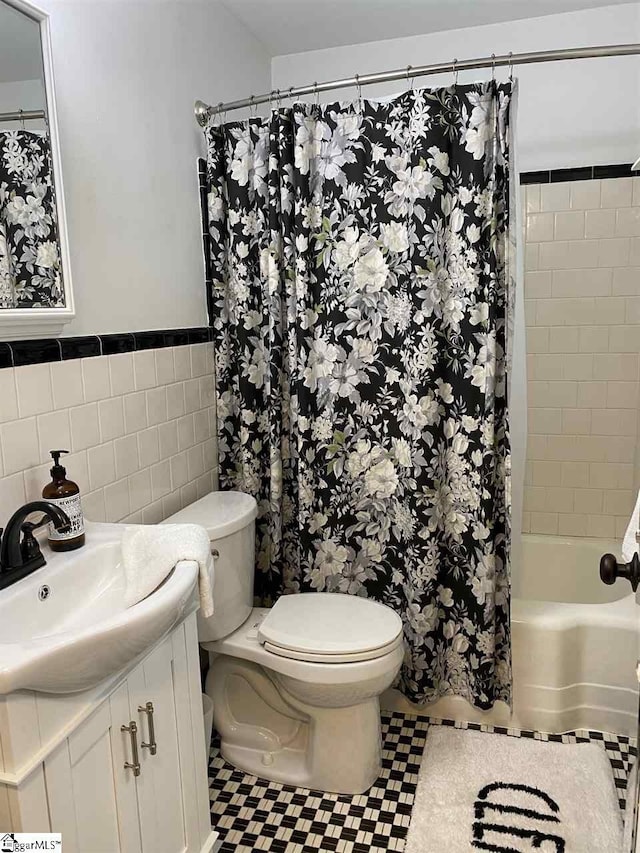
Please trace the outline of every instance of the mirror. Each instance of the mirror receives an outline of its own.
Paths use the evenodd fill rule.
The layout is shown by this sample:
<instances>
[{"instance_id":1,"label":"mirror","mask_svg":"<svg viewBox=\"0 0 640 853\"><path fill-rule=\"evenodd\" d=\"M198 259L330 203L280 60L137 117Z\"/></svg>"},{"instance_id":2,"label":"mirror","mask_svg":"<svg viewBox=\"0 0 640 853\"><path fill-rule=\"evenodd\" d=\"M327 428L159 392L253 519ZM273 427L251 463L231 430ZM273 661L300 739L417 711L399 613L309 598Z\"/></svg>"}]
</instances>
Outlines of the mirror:
<instances>
[{"instance_id":1,"label":"mirror","mask_svg":"<svg viewBox=\"0 0 640 853\"><path fill-rule=\"evenodd\" d=\"M0 0L0 340L57 335L74 315L67 246L48 23L48 15L23 0Z\"/></svg>"}]
</instances>

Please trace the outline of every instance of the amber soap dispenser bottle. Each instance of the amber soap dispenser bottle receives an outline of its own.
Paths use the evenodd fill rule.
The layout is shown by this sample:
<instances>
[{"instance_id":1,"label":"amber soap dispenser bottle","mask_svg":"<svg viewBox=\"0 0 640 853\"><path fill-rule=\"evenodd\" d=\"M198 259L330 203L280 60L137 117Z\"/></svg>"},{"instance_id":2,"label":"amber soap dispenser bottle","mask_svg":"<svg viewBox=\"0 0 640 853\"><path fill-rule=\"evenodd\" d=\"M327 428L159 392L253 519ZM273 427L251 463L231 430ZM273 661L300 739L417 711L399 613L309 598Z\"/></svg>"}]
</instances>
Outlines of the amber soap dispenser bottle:
<instances>
[{"instance_id":1,"label":"amber soap dispenser bottle","mask_svg":"<svg viewBox=\"0 0 640 853\"><path fill-rule=\"evenodd\" d=\"M48 538L51 549L55 551L69 551L82 547L85 543L84 522L79 488L76 483L66 478L66 469L59 463L60 455L70 452L65 450L50 450L54 463L50 471L53 480L43 488L42 498L56 505L66 513L70 521L70 530L64 533L57 531L52 523L49 524Z\"/></svg>"}]
</instances>

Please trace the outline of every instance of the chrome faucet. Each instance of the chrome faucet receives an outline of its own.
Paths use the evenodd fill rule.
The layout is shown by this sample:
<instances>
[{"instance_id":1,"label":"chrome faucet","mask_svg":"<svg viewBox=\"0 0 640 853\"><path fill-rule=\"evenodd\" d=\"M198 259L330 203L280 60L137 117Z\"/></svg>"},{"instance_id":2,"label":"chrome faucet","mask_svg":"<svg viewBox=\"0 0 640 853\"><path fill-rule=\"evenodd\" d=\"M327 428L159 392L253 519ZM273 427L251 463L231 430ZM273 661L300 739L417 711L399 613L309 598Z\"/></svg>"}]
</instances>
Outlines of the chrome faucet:
<instances>
[{"instance_id":1,"label":"chrome faucet","mask_svg":"<svg viewBox=\"0 0 640 853\"><path fill-rule=\"evenodd\" d=\"M27 503L15 512L7 524L3 536L0 529L0 590L27 576L46 563L38 542L34 535L34 531L51 521L59 532L67 532L70 528L70 521L67 515L57 506L49 501L40 500ZM42 512L43 516L37 523L27 522L28 516L36 512Z\"/></svg>"}]
</instances>

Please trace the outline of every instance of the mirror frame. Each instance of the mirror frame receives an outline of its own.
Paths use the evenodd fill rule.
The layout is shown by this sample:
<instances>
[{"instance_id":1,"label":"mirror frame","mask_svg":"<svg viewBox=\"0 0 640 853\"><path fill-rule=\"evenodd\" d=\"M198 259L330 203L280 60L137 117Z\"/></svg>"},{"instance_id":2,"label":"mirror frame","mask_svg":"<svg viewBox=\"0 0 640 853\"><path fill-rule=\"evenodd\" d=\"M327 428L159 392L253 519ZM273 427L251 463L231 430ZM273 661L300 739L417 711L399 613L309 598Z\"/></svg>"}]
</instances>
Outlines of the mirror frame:
<instances>
[{"instance_id":1,"label":"mirror frame","mask_svg":"<svg viewBox=\"0 0 640 853\"><path fill-rule=\"evenodd\" d=\"M47 118L49 130L54 189L55 194L59 245L66 306L62 308L12 308L0 310L0 340L10 340L59 336L64 328L75 316L64 192L56 106L49 14L26 0L0 0L32 19L39 25L43 64Z\"/></svg>"}]
</instances>

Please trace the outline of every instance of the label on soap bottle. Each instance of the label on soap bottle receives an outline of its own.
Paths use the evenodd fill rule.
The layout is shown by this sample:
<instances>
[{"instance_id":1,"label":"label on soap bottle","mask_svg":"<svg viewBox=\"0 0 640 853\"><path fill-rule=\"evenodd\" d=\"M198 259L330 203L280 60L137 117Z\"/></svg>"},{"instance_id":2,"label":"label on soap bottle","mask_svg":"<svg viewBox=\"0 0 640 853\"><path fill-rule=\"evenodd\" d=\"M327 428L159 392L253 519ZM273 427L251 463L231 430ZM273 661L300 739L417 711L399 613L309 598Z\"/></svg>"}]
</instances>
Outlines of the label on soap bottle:
<instances>
[{"instance_id":1,"label":"label on soap bottle","mask_svg":"<svg viewBox=\"0 0 640 853\"><path fill-rule=\"evenodd\" d=\"M47 501L59 507L68 517L70 521L70 530L67 532L58 532L52 522L49 523L49 539L56 541L63 541L77 538L84 533L84 522L80 494L59 498L47 498Z\"/></svg>"}]
</instances>

